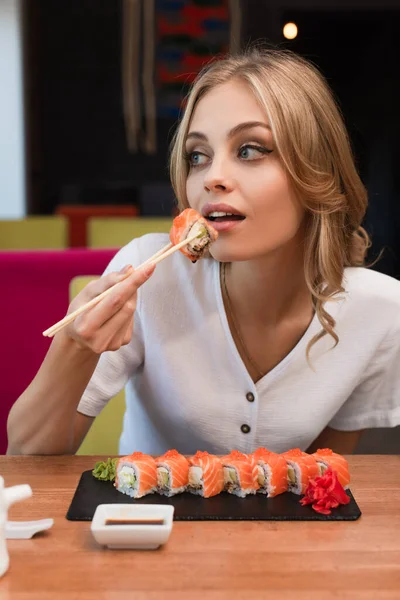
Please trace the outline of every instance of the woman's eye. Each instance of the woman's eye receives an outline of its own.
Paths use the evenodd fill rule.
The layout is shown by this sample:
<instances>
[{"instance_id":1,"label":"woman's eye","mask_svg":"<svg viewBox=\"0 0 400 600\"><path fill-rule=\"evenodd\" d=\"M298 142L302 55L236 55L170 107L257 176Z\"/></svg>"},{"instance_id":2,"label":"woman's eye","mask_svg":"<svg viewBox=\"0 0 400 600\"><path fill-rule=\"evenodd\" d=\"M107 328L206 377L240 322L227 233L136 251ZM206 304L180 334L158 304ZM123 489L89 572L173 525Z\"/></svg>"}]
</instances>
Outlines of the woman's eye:
<instances>
[{"instance_id":1,"label":"woman's eye","mask_svg":"<svg viewBox=\"0 0 400 600\"><path fill-rule=\"evenodd\" d=\"M190 165L194 167L202 165L206 163L207 161L207 157L204 153L193 151L195 152L192 152L188 153L188 161Z\"/></svg>"},{"instance_id":2,"label":"woman's eye","mask_svg":"<svg viewBox=\"0 0 400 600\"><path fill-rule=\"evenodd\" d=\"M251 160L259 158L263 155L272 152L265 147L250 145L245 145L240 148L239 153L239 158L246 160Z\"/></svg>"}]
</instances>

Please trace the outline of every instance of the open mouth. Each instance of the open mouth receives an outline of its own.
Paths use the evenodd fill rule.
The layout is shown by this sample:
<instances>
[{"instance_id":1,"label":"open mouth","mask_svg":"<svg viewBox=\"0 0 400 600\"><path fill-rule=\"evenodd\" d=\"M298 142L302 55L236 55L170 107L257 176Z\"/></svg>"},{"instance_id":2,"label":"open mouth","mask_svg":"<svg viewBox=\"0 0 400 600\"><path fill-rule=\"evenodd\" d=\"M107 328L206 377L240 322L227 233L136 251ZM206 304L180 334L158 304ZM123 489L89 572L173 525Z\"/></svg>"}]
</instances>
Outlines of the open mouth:
<instances>
[{"instance_id":1,"label":"open mouth","mask_svg":"<svg viewBox=\"0 0 400 600\"><path fill-rule=\"evenodd\" d=\"M206 216L209 221L214 222L236 221L241 221L245 219L246 218L242 215L228 213L218 212L213 212Z\"/></svg>"}]
</instances>

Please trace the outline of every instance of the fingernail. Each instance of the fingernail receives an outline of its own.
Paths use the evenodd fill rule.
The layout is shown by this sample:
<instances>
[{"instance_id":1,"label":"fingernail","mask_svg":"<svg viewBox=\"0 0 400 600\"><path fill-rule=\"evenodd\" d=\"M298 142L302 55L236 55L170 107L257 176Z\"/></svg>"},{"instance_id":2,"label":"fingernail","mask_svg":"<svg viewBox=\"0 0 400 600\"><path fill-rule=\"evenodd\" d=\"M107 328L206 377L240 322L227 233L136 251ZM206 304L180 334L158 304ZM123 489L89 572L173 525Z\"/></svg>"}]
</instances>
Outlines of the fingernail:
<instances>
[{"instance_id":1,"label":"fingernail","mask_svg":"<svg viewBox=\"0 0 400 600\"><path fill-rule=\"evenodd\" d=\"M154 271L156 265L153 263L151 263L144 268L144 272L147 277L151 277L150 276Z\"/></svg>"},{"instance_id":2,"label":"fingernail","mask_svg":"<svg viewBox=\"0 0 400 600\"><path fill-rule=\"evenodd\" d=\"M125 265L119 272L119 274L125 274L129 272L129 270L133 269L132 268L132 265L128 264L129 265Z\"/></svg>"}]
</instances>

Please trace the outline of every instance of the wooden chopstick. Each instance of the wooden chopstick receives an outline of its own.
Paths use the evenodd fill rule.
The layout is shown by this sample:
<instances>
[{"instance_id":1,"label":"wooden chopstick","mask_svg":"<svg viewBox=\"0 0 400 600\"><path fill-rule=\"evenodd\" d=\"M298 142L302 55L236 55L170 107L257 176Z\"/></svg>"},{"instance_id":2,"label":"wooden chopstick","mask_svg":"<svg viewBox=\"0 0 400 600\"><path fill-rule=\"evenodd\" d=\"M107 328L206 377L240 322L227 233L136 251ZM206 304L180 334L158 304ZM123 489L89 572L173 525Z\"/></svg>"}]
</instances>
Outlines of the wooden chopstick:
<instances>
[{"instance_id":1,"label":"wooden chopstick","mask_svg":"<svg viewBox=\"0 0 400 600\"><path fill-rule=\"evenodd\" d=\"M116 285L118 285L132 274L128 273L126 277L94 298L84 305L65 317L43 332L42 335L46 337L52 337L71 322L77 317L88 309L93 307L98 304L101 300L113 291ZM197 234L187 238L181 242L175 245L170 243L144 262L134 270L136 271L151 263L155 265L159 263L163 260L200 236L198 233Z\"/></svg>"},{"instance_id":2,"label":"wooden chopstick","mask_svg":"<svg viewBox=\"0 0 400 600\"><path fill-rule=\"evenodd\" d=\"M68 318L75 314L78 311L75 311L48 329L41 334L48 337L52 337L66 325L72 321L65 322ZM143 267L149 264L163 254L173 246L173 244L169 243L148 259L142 263L138 269ZM112 289L117 285L122 282L131 275L131 272L128 272L125 277L116 284L95 298L96 302L93 303L93 307L97 302L107 295L108 291ZM90 302L80 308L86 309L90 307Z\"/></svg>"},{"instance_id":3,"label":"wooden chopstick","mask_svg":"<svg viewBox=\"0 0 400 600\"><path fill-rule=\"evenodd\" d=\"M148 259L142 263L140 267L138 268L141 268L152 262L171 248L174 245L171 243L169 243Z\"/></svg>"}]
</instances>

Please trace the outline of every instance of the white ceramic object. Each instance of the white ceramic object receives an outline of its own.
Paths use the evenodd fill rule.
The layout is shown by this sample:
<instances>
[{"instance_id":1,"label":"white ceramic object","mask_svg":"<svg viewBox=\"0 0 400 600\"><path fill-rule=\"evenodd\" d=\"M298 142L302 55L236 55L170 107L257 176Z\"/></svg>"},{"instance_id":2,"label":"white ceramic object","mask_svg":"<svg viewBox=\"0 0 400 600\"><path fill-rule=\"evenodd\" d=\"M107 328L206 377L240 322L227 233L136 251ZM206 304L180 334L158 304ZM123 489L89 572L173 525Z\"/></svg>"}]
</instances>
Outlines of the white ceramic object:
<instances>
[{"instance_id":1,"label":"white ceramic object","mask_svg":"<svg viewBox=\"0 0 400 600\"><path fill-rule=\"evenodd\" d=\"M9 558L6 541L6 526L8 511L9 507L16 502L26 499L32 496L32 489L28 484L13 486L8 488L4 488L4 479L0 475L0 577L4 575L8 569L9 565Z\"/></svg>"},{"instance_id":2,"label":"white ceramic object","mask_svg":"<svg viewBox=\"0 0 400 600\"><path fill-rule=\"evenodd\" d=\"M91 525L92 534L98 543L113 549L156 549L167 542L172 529L173 522L174 506L168 505L144 504L140 505L102 504L97 507ZM163 524L133 524L115 525L105 524L109 519L126 520L162 520Z\"/></svg>"},{"instance_id":3,"label":"white ceramic object","mask_svg":"<svg viewBox=\"0 0 400 600\"><path fill-rule=\"evenodd\" d=\"M37 533L50 529L54 523L54 519L41 519L43 520L23 521L7 521L5 527L5 533L6 539L29 539Z\"/></svg>"}]
</instances>

